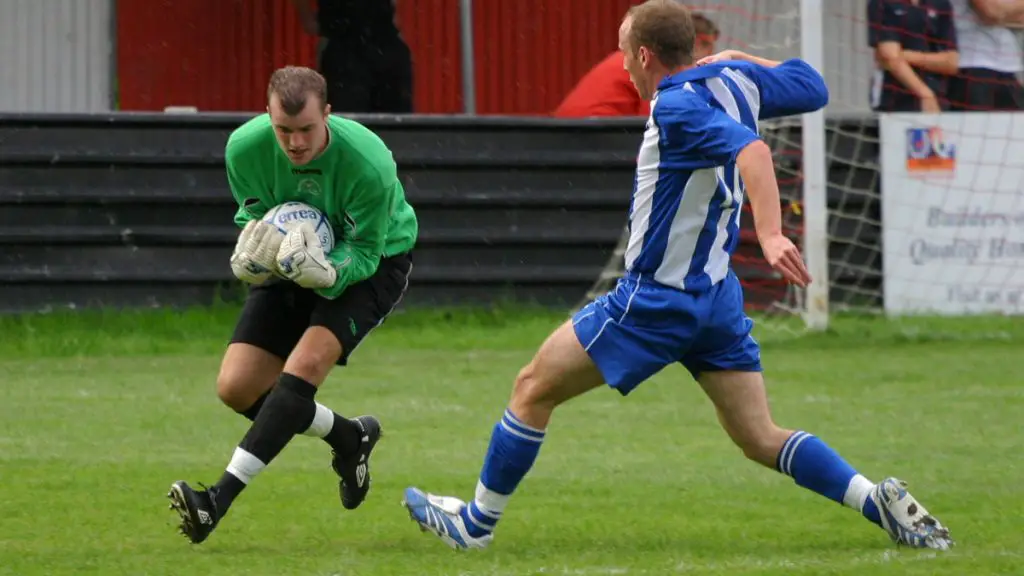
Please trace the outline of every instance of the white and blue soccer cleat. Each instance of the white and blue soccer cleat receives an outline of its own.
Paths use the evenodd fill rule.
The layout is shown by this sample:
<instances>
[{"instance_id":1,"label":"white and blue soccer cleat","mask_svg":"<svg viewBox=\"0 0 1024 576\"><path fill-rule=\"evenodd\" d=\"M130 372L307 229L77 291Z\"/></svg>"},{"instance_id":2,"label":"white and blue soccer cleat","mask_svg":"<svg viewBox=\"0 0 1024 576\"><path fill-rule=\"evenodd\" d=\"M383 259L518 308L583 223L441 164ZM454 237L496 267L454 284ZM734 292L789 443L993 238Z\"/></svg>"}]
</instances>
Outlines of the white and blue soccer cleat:
<instances>
[{"instance_id":1,"label":"white and blue soccer cleat","mask_svg":"<svg viewBox=\"0 0 1024 576\"><path fill-rule=\"evenodd\" d=\"M462 513L467 506L465 502L454 497L438 496L424 492L414 487L410 487L405 490L402 503L407 509L411 518L420 525L420 530L432 532L453 549L484 549L492 539L492 534L488 533L477 537L472 536L467 529Z\"/></svg>"},{"instance_id":2,"label":"white and blue soccer cleat","mask_svg":"<svg viewBox=\"0 0 1024 576\"><path fill-rule=\"evenodd\" d=\"M894 542L914 548L928 548L947 551L954 543L948 530L919 503L906 489L906 482L890 477L877 484L869 496L879 510L882 526Z\"/></svg>"}]
</instances>

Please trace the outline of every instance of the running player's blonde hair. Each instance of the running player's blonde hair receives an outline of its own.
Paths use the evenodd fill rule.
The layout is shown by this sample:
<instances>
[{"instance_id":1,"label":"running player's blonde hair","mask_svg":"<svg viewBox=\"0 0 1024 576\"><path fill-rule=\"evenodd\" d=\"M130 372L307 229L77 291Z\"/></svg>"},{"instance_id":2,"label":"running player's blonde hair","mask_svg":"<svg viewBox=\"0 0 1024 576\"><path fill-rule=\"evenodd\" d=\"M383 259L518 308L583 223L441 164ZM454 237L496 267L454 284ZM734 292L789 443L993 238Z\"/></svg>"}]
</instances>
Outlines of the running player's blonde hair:
<instances>
[{"instance_id":1,"label":"running player's blonde hair","mask_svg":"<svg viewBox=\"0 0 1024 576\"><path fill-rule=\"evenodd\" d=\"M267 95L268 101L272 95L276 94L280 100L283 111L290 116L298 115L306 106L310 94L318 99L321 108L325 106L327 101L327 86L324 77L316 71L307 67L289 66L279 69L272 73L269 81Z\"/></svg>"},{"instance_id":2,"label":"running player's blonde hair","mask_svg":"<svg viewBox=\"0 0 1024 576\"><path fill-rule=\"evenodd\" d=\"M629 48L635 56L640 47L647 47L667 68L675 68L692 63L695 35L694 23L689 8L676 0L648 0L642 4L636 5L627 10L626 18L631 19L628 36Z\"/></svg>"}]
</instances>

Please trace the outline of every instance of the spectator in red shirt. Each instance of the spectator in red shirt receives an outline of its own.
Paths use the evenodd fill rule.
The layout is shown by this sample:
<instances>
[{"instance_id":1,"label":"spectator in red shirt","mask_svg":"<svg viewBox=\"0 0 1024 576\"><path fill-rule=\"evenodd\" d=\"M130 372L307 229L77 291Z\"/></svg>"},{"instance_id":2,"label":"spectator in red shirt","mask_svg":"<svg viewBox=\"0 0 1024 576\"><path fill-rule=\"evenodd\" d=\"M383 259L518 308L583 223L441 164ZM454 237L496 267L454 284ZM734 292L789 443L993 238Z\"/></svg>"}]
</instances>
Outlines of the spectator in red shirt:
<instances>
[{"instance_id":1,"label":"spectator in red shirt","mask_svg":"<svg viewBox=\"0 0 1024 576\"><path fill-rule=\"evenodd\" d=\"M578 118L600 116L648 116L650 112L648 101L641 99L624 68L623 55L620 51L615 51L591 69L570 92L554 112L554 117L567 118ZM720 35L717 27L709 18L694 12L692 16L696 33L694 56L695 61L715 53L715 43Z\"/></svg>"}]
</instances>

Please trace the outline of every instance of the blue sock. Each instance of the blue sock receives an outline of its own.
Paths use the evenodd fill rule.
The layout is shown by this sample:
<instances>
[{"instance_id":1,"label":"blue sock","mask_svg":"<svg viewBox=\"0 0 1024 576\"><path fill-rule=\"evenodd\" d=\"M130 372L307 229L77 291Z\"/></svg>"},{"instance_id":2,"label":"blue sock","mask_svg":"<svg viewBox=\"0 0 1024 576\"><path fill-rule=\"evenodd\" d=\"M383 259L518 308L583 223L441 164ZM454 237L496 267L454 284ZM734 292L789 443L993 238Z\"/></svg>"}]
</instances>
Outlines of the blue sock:
<instances>
[{"instance_id":1,"label":"blue sock","mask_svg":"<svg viewBox=\"0 0 1024 576\"><path fill-rule=\"evenodd\" d=\"M535 461L544 438L544 431L533 428L522 423L510 410L506 410L501 421L494 427L474 499L461 513L469 535L477 537L490 533L494 528L506 506L509 498Z\"/></svg>"},{"instance_id":2,"label":"blue sock","mask_svg":"<svg viewBox=\"0 0 1024 576\"><path fill-rule=\"evenodd\" d=\"M811 490L832 500L861 512L864 517L881 526L880 514L869 494L874 485L864 477L856 472L841 456L820 439L803 431L796 431L786 440L777 458L776 467L778 471L792 477L798 485Z\"/></svg>"}]
</instances>

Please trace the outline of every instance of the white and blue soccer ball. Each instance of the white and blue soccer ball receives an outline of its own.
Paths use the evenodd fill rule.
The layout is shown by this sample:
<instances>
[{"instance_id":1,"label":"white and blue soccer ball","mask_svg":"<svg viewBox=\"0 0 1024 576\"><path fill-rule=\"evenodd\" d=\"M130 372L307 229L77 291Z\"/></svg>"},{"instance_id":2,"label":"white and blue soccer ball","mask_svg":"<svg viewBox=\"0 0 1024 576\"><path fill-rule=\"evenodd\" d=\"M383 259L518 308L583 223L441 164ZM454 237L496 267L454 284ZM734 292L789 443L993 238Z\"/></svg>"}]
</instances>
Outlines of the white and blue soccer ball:
<instances>
[{"instance_id":1,"label":"white and blue soccer ball","mask_svg":"<svg viewBox=\"0 0 1024 576\"><path fill-rule=\"evenodd\" d=\"M262 219L274 225L284 234L296 229L301 223L307 223L312 226L320 240L325 253L329 252L333 249L335 242L333 230L325 214L317 208L307 204L293 201L281 204L270 209Z\"/></svg>"}]
</instances>

